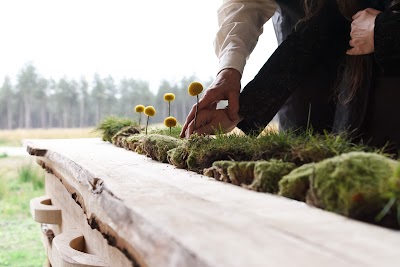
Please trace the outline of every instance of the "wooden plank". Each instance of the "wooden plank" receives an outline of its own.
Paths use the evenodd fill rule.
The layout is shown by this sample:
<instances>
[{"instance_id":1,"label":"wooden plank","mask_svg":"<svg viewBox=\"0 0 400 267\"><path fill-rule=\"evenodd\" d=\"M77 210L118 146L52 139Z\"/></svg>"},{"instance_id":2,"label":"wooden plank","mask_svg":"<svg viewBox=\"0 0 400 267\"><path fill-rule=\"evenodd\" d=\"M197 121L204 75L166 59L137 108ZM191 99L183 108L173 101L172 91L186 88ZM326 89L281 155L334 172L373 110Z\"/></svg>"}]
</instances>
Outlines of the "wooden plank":
<instances>
[{"instance_id":1,"label":"wooden plank","mask_svg":"<svg viewBox=\"0 0 400 267\"><path fill-rule=\"evenodd\" d=\"M54 266L71 267L106 267L110 266L107 262L95 255L83 252L82 251L85 246L85 238L79 230L75 230L71 229L55 237L53 241L52 248L52 257Z\"/></svg>"},{"instance_id":2,"label":"wooden plank","mask_svg":"<svg viewBox=\"0 0 400 267\"><path fill-rule=\"evenodd\" d=\"M75 202L70 193L62 182L57 177L52 174L46 173L45 177L46 193L51 198L53 203L62 210L63 217L62 224L49 226L53 229L57 236L64 234L64 239L76 234L77 230L83 236L85 241L84 248L84 252L89 254L87 258L81 253L77 253L76 258L71 256L75 255L68 249L64 254L63 248L67 245L60 243L58 251L49 253L50 259L54 266L65 265L64 261L69 258L73 259L81 264L85 263L89 263L94 259L96 259L97 265L101 266L101 264L105 265L114 264L110 266L132 266L131 262L127 259L123 253L114 247L108 246L107 241L100 232L94 230L88 225L86 217L81 207ZM67 187L71 190L76 190L67 185ZM49 245L46 241L45 245ZM95 266L94 262L91 263ZM69 255L64 255L66 253Z\"/></svg>"},{"instance_id":3,"label":"wooden plank","mask_svg":"<svg viewBox=\"0 0 400 267\"><path fill-rule=\"evenodd\" d=\"M53 205L50 198L46 196L41 196L43 197L38 197L30 200L30 211L33 218L36 222L44 223L49 224L57 224L61 223L61 210L57 207Z\"/></svg>"},{"instance_id":4,"label":"wooden plank","mask_svg":"<svg viewBox=\"0 0 400 267\"><path fill-rule=\"evenodd\" d=\"M140 155L114 146L96 139L77 139L73 140L27 140L25 144L32 155L38 154L47 166L59 173L66 182L76 187L82 197L87 216L94 214L117 235L117 239L126 245L149 266L398 266L398 248L400 244L399 232L359 222L308 206L303 203L268 194L253 192L233 185L221 183L189 171L177 169L171 165L159 163Z\"/></svg>"}]
</instances>

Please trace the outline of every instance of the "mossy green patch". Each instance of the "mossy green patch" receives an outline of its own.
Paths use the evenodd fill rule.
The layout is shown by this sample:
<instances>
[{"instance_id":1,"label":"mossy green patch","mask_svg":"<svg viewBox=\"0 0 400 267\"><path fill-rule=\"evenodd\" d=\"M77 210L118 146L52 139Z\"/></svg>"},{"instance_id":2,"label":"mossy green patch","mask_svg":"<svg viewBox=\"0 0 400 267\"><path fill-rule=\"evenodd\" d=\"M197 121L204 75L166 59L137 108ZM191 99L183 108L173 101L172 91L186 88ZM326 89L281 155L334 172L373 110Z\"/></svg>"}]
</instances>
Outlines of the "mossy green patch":
<instances>
[{"instance_id":1,"label":"mossy green patch","mask_svg":"<svg viewBox=\"0 0 400 267\"><path fill-rule=\"evenodd\" d=\"M295 169L281 179L279 183L279 195L301 201L305 201L307 193L309 189L310 179L314 172L314 167L315 163L310 163L301 166Z\"/></svg>"},{"instance_id":2,"label":"mossy green patch","mask_svg":"<svg viewBox=\"0 0 400 267\"><path fill-rule=\"evenodd\" d=\"M124 126L117 132L112 136L111 141L114 145L121 147L126 147L127 145L127 138L139 134L141 129L140 128L139 126Z\"/></svg>"},{"instance_id":3,"label":"mossy green patch","mask_svg":"<svg viewBox=\"0 0 400 267\"><path fill-rule=\"evenodd\" d=\"M123 128L127 126L134 126L138 127L138 126L137 122L129 118L121 117L113 115L112 115L105 117L99 124L95 130L96 131L101 133L103 141L107 141L112 142L112 137L117 133Z\"/></svg>"},{"instance_id":4,"label":"mossy green patch","mask_svg":"<svg viewBox=\"0 0 400 267\"><path fill-rule=\"evenodd\" d=\"M279 182L282 178L285 175L297 167L294 163L286 162L279 160L275 160L273 159L269 161L259 161L255 163L254 170L254 179L251 184L247 186L247 188L255 191L264 192L277 193L279 190Z\"/></svg>"},{"instance_id":5,"label":"mossy green patch","mask_svg":"<svg viewBox=\"0 0 400 267\"><path fill-rule=\"evenodd\" d=\"M352 144L344 135L334 135L328 134L320 135L308 133L302 133L296 136L295 132L288 132L278 133L272 132L259 137L236 135L218 135L215 137L192 135L182 146L179 151L185 151L180 159L179 166L186 166L190 170L201 173L204 168L210 168L213 162L221 160L242 161L254 161L276 159L280 159L286 162L292 162L298 166L312 162L318 162L327 158L352 151L380 151L363 145ZM181 161L187 161L183 164Z\"/></svg>"},{"instance_id":6,"label":"mossy green patch","mask_svg":"<svg viewBox=\"0 0 400 267\"><path fill-rule=\"evenodd\" d=\"M185 145L181 143L180 145L172 149L167 152L167 159L169 163L177 167L177 168L186 169L187 169L186 159L187 157L187 150L185 149ZM182 142L185 143L185 141Z\"/></svg>"},{"instance_id":7,"label":"mossy green patch","mask_svg":"<svg viewBox=\"0 0 400 267\"><path fill-rule=\"evenodd\" d=\"M168 155L168 151L172 149L177 147L180 143L181 141L175 137L157 134L147 134L143 139L142 145L144 153L149 157L160 162L168 163L167 157Z\"/></svg>"},{"instance_id":8,"label":"mossy green patch","mask_svg":"<svg viewBox=\"0 0 400 267\"><path fill-rule=\"evenodd\" d=\"M178 125L174 127L171 127L171 131L170 133L170 128L157 128L153 129L148 133L154 134L165 135L177 138L180 138L180 133L182 129L182 126L180 125Z\"/></svg>"},{"instance_id":9,"label":"mossy green patch","mask_svg":"<svg viewBox=\"0 0 400 267\"><path fill-rule=\"evenodd\" d=\"M242 186L251 190L262 192L276 193L278 190L278 183L283 176L287 174L297 166L293 163L284 162L281 160L275 160L274 159L267 161L244 161L240 162L228 161L217 161L213 163L212 167L204 169L204 175L212 177L218 180Z\"/></svg>"},{"instance_id":10,"label":"mossy green patch","mask_svg":"<svg viewBox=\"0 0 400 267\"><path fill-rule=\"evenodd\" d=\"M399 227L395 219L397 215L395 209L388 212L386 218L380 222L375 222L375 218L386 205L391 198L399 199L400 196L399 191L400 178L395 176L395 170L399 167L400 163L397 161L376 153L358 152L351 152L324 160L318 163L305 165L293 171L282 179L280 183L280 195L306 201L311 204L320 208L364 221L387 225L389 227Z\"/></svg>"}]
</instances>

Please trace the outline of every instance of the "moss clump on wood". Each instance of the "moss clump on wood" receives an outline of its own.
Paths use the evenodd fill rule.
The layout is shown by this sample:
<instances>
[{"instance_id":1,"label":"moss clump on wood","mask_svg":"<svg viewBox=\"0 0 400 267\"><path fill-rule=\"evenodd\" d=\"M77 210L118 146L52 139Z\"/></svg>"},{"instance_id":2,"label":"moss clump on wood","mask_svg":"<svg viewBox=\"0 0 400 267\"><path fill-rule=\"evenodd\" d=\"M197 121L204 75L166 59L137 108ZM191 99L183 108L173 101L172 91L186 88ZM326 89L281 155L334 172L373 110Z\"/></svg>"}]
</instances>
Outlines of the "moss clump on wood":
<instances>
[{"instance_id":1,"label":"moss clump on wood","mask_svg":"<svg viewBox=\"0 0 400 267\"><path fill-rule=\"evenodd\" d=\"M255 191L264 192L277 193L279 190L279 182L285 174L286 175L291 171L297 167L294 163L286 162L280 160L276 160L272 160L263 162L264 161L256 162L254 169L254 179L251 184L247 186L247 188Z\"/></svg>"},{"instance_id":2,"label":"moss clump on wood","mask_svg":"<svg viewBox=\"0 0 400 267\"><path fill-rule=\"evenodd\" d=\"M100 132L102 135L102 140L112 142L112 137L123 128L127 126L134 126L132 127L138 126L136 121L133 120L128 118L115 116L116 115L111 115L106 117L105 117L96 128L95 131Z\"/></svg>"},{"instance_id":3,"label":"moss clump on wood","mask_svg":"<svg viewBox=\"0 0 400 267\"><path fill-rule=\"evenodd\" d=\"M398 215L394 209L388 211L384 220L376 222L377 215L383 210L386 205L392 198L396 199L400 196L399 192L400 178L395 176L395 170L399 167L400 163L387 157L375 153L357 152L352 152L324 160L318 163L305 165L293 171L282 179L280 183L280 195L301 200L305 200L308 203L326 210L341 214L353 218L374 223L383 224L389 227L399 228L395 218Z\"/></svg>"},{"instance_id":4,"label":"moss clump on wood","mask_svg":"<svg viewBox=\"0 0 400 267\"><path fill-rule=\"evenodd\" d=\"M280 159L286 162L293 162L298 166L312 162L318 162L324 159L344 153L352 151L375 151L371 148L363 145L357 145L352 143L343 135L333 135L329 134L321 135L316 135L308 132L297 135L293 132L276 133L272 132L257 138L249 136L237 135L217 135L214 139L213 137L193 135L182 146L179 150L183 155L180 159L176 156L174 157L178 162L177 164L195 172L202 173L203 169L211 167L213 162L221 160L242 161L254 161L276 159Z\"/></svg>"},{"instance_id":5,"label":"moss clump on wood","mask_svg":"<svg viewBox=\"0 0 400 267\"><path fill-rule=\"evenodd\" d=\"M182 127L181 125L177 125L177 126L171 128L171 134L169 128L156 128L151 130L150 133L152 134L156 134L170 136L174 137L179 139L180 138L180 134Z\"/></svg>"},{"instance_id":6,"label":"moss clump on wood","mask_svg":"<svg viewBox=\"0 0 400 267\"><path fill-rule=\"evenodd\" d=\"M167 158L168 154L168 151L172 149L177 147L180 143L181 141L175 137L157 134L149 134L142 139L142 145L144 153L149 157L160 162L164 162L164 163L168 162Z\"/></svg>"},{"instance_id":7,"label":"moss clump on wood","mask_svg":"<svg viewBox=\"0 0 400 267\"><path fill-rule=\"evenodd\" d=\"M312 205L353 218L392 228L400 229L400 163L383 155L383 149L377 149L361 144L354 144L345 135L321 134L314 134L310 131L304 132L268 132L258 137L232 134L228 135L204 136L193 135L188 139L179 139L180 127L175 127L170 134L168 128L154 129L150 130L148 135L140 134L140 127L134 124L126 125L107 121L98 127L103 133L103 140L110 140L116 145L148 156L157 161L170 163L179 168L187 169L213 177L218 180L241 186L255 191L275 193L287 197L306 202ZM108 120L116 119L109 116ZM110 135L115 132L111 140Z\"/></svg>"},{"instance_id":8,"label":"moss clump on wood","mask_svg":"<svg viewBox=\"0 0 400 267\"><path fill-rule=\"evenodd\" d=\"M309 177L313 175L314 167L315 163L310 163L301 166L295 169L281 179L279 183L279 195L280 195L297 200L301 201L305 201L307 193L309 189L310 181Z\"/></svg>"},{"instance_id":9,"label":"moss clump on wood","mask_svg":"<svg viewBox=\"0 0 400 267\"><path fill-rule=\"evenodd\" d=\"M248 189L260 192L278 193L278 184L281 178L296 167L295 163L284 162L281 160L275 160L273 159L269 161L246 161L242 162L226 161L217 161L213 163L212 167L204 169L204 174L208 176L213 177L218 180L242 186Z\"/></svg>"},{"instance_id":10,"label":"moss clump on wood","mask_svg":"<svg viewBox=\"0 0 400 267\"><path fill-rule=\"evenodd\" d=\"M134 134L124 139L125 144L124 146L126 149L134 151L140 154L144 154L143 147L143 141L146 135L144 134Z\"/></svg>"},{"instance_id":11,"label":"moss clump on wood","mask_svg":"<svg viewBox=\"0 0 400 267\"><path fill-rule=\"evenodd\" d=\"M131 136L136 135L140 133L140 126L126 126L121 129L111 138L111 142L115 145L121 147L128 148L127 145L127 138L129 138Z\"/></svg>"},{"instance_id":12,"label":"moss clump on wood","mask_svg":"<svg viewBox=\"0 0 400 267\"><path fill-rule=\"evenodd\" d=\"M182 142L182 143L175 148L172 149L167 152L167 159L169 163L177 167L177 168L186 169L187 167L186 161L185 158L187 158L187 151L185 148L185 144L184 146L185 141Z\"/></svg>"}]
</instances>

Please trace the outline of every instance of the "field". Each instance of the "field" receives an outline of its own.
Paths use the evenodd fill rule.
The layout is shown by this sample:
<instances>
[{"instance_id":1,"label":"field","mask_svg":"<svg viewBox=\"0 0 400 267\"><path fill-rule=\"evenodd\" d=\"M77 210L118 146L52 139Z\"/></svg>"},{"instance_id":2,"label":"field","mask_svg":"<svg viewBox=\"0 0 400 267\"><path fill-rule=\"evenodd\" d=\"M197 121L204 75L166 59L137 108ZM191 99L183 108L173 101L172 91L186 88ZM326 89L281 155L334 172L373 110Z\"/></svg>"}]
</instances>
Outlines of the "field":
<instances>
[{"instance_id":1,"label":"field","mask_svg":"<svg viewBox=\"0 0 400 267\"><path fill-rule=\"evenodd\" d=\"M44 194L43 181L44 175L41 169L28 157L4 157L0 159L0 241L0 266L27 266L43 266L45 259L44 250L40 240L40 225L32 220L29 210L29 201L30 199Z\"/></svg>"},{"instance_id":2,"label":"field","mask_svg":"<svg viewBox=\"0 0 400 267\"><path fill-rule=\"evenodd\" d=\"M44 139L67 138L85 138L98 137L99 135L91 128L74 128L68 129L56 128L51 129L33 129L25 130L27 129L7 130L0 130L0 146L20 146L23 139Z\"/></svg>"},{"instance_id":3,"label":"field","mask_svg":"<svg viewBox=\"0 0 400 267\"><path fill-rule=\"evenodd\" d=\"M10 156L0 153L0 259L0 266L23 267L42 267L46 262L45 252L40 240L40 224L33 221L29 211L29 203L30 199L44 194L44 171L34 162L34 158L29 157L28 154L21 156ZM93 132L93 129L85 128L87 129L44 129L0 131L0 147L21 146L21 140L26 139L55 138L81 138L98 137L98 134Z\"/></svg>"}]
</instances>

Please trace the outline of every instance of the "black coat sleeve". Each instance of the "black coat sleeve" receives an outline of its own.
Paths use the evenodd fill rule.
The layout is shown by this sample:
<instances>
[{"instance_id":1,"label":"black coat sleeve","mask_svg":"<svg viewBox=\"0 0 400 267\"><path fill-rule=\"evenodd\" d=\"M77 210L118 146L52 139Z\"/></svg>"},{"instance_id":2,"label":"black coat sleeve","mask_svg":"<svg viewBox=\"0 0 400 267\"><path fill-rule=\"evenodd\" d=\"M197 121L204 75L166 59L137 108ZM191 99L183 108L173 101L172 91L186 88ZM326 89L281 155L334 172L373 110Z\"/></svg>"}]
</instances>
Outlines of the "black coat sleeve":
<instances>
[{"instance_id":1,"label":"black coat sleeve","mask_svg":"<svg viewBox=\"0 0 400 267\"><path fill-rule=\"evenodd\" d=\"M374 37L374 41L375 57L376 61L385 74L386 75L392 75L399 76L400 66L400 11L398 7L378 14L375 21Z\"/></svg>"},{"instance_id":2,"label":"black coat sleeve","mask_svg":"<svg viewBox=\"0 0 400 267\"><path fill-rule=\"evenodd\" d=\"M246 133L259 133L271 120L288 98L299 86L304 79L311 78L306 76L317 67L324 67L324 61L329 60L334 60L339 56L343 56L347 47L349 38L349 29L350 25L339 12L336 5L327 6L314 17L299 25L276 50L261 69L252 81L247 84L241 93L239 101L240 105L239 114L244 118L237 126Z\"/></svg>"}]
</instances>

